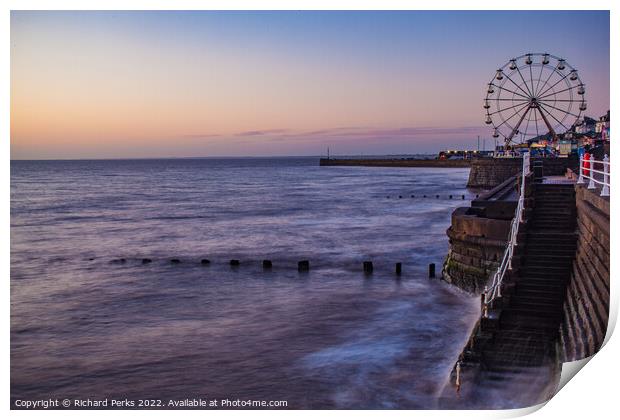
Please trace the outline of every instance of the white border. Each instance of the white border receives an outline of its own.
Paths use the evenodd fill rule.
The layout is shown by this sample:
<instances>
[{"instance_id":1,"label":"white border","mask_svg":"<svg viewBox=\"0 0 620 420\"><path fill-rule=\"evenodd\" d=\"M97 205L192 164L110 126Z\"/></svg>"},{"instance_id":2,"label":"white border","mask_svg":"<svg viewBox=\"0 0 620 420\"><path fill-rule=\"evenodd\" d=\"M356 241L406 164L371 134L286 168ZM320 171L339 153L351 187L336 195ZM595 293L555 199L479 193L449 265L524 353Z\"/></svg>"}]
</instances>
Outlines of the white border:
<instances>
[{"instance_id":1,"label":"white border","mask_svg":"<svg viewBox=\"0 0 620 420\"><path fill-rule=\"evenodd\" d=\"M11 411L10 415L16 418L29 418L41 416L48 418L82 418L86 416L99 419L107 416L139 418L149 417L164 418L181 415L193 418L208 416L214 418L245 416L260 419L274 419L287 418L292 414L302 419L321 417L337 418L344 415L364 419L379 415L410 420L412 416L428 418L503 418L520 416L534 412L532 418L558 417L563 419L608 418L616 411L617 385L620 374L618 355L620 347L617 339L612 339L605 346L578 375L578 379L572 381L551 400L544 409L536 411L537 407L527 409L486 412L482 411L380 411L349 411L345 413L334 411L296 411L292 413L283 411L202 411L177 413L148 411L112 412ZM272 0L255 1L249 0L208 1L188 0L132 0L86 1L70 0L59 1L29 0L18 1L10 0L3 3L5 10L1 18L3 31L2 53L5 58L10 57L10 10L56 9L61 10L143 10L162 9L171 10L192 9L232 10L241 9L252 10L271 9L308 10L353 9L376 10L382 9L413 10L582 10L585 6L590 10L611 10L611 75L619 74L617 43L620 25L618 1L604 0L575 1L525 0L514 2L445 0L440 2L387 0L379 1L302 0L298 1ZM10 165L10 67L9 60L5 59L2 71L2 100L0 114L3 140L0 146L4 158L1 168L4 179L1 188L6 201L1 210L5 228L2 237L3 278L5 282L2 355L4 372L2 384L3 408L9 410L10 381L9 368L10 361L9 342L10 298L9 282L10 270ZM612 305L609 325L615 325L618 306L618 295L612 286ZM616 81L612 76L610 106L617 104L619 92ZM611 236L617 238L619 221L612 217ZM616 208L617 195L612 193L611 209ZM617 249L612 240L612 262ZM614 157L618 148L612 145Z\"/></svg>"}]
</instances>

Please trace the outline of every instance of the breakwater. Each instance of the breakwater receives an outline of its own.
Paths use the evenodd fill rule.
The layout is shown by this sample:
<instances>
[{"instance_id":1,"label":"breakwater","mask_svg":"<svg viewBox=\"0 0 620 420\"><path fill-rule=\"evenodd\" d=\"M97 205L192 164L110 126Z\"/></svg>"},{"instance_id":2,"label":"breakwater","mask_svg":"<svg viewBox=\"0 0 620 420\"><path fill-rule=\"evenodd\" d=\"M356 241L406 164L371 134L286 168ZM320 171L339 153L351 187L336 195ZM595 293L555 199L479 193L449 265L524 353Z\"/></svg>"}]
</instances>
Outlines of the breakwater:
<instances>
[{"instance_id":1,"label":"breakwater","mask_svg":"<svg viewBox=\"0 0 620 420\"><path fill-rule=\"evenodd\" d=\"M396 159L334 159L320 158L320 166L360 166L383 167L426 167L449 168L463 168L470 167L471 160L450 160L428 159L408 159L406 158Z\"/></svg>"}]
</instances>

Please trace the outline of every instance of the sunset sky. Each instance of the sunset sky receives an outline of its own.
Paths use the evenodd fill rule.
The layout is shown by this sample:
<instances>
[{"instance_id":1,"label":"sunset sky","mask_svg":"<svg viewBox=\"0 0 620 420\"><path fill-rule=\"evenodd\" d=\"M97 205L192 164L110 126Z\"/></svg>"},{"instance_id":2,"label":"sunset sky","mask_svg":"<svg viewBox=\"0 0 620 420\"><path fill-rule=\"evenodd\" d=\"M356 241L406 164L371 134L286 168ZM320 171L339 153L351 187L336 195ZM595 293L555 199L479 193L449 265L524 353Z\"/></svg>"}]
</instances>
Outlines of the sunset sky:
<instances>
[{"instance_id":1,"label":"sunset sky","mask_svg":"<svg viewBox=\"0 0 620 420\"><path fill-rule=\"evenodd\" d=\"M511 58L527 52L548 52L564 58L578 70L587 88L588 115L596 118L609 110L609 12L208 12L57 12L11 12L11 158L16 159L303 155L322 155L329 146L333 154L433 153L446 148L474 148L477 136L492 139L481 108L485 87L497 68Z\"/></svg>"}]
</instances>

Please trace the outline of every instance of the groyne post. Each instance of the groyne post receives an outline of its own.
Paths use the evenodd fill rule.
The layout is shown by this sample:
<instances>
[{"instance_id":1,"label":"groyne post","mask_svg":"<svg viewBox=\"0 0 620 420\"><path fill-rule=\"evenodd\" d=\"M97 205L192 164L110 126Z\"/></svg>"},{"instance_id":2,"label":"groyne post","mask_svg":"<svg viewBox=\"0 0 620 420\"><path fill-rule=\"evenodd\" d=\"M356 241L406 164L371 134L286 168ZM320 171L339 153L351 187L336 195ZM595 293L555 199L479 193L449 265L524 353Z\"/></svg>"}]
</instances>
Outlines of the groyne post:
<instances>
[{"instance_id":1,"label":"groyne post","mask_svg":"<svg viewBox=\"0 0 620 420\"><path fill-rule=\"evenodd\" d=\"M430 263L428 268L429 278L435 278L435 265L434 263Z\"/></svg>"},{"instance_id":2,"label":"groyne post","mask_svg":"<svg viewBox=\"0 0 620 420\"><path fill-rule=\"evenodd\" d=\"M373 265L372 261L364 261L363 264L363 269L364 273L369 274L371 274L373 271Z\"/></svg>"},{"instance_id":3,"label":"groyne post","mask_svg":"<svg viewBox=\"0 0 620 420\"><path fill-rule=\"evenodd\" d=\"M401 262L397 262L395 266L395 272L397 275L401 275L402 271L402 264Z\"/></svg>"},{"instance_id":4,"label":"groyne post","mask_svg":"<svg viewBox=\"0 0 620 420\"><path fill-rule=\"evenodd\" d=\"M298 262L298 271L300 272L309 271L309 261L307 260L303 260Z\"/></svg>"}]
</instances>

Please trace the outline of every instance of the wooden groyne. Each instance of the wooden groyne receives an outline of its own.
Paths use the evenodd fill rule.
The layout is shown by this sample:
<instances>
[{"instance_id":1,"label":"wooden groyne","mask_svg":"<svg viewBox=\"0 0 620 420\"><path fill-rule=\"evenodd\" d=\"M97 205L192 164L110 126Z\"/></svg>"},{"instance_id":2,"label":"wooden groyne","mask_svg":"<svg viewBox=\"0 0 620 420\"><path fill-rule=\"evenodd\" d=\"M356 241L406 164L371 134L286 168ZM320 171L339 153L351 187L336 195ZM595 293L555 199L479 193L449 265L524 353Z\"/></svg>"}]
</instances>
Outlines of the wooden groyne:
<instances>
[{"instance_id":1,"label":"wooden groyne","mask_svg":"<svg viewBox=\"0 0 620 420\"><path fill-rule=\"evenodd\" d=\"M320 166L358 166L381 167L426 167L449 168L469 168L471 160L467 159L457 160L421 159L410 159L406 158L390 159L334 159L320 158Z\"/></svg>"}]
</instances>

